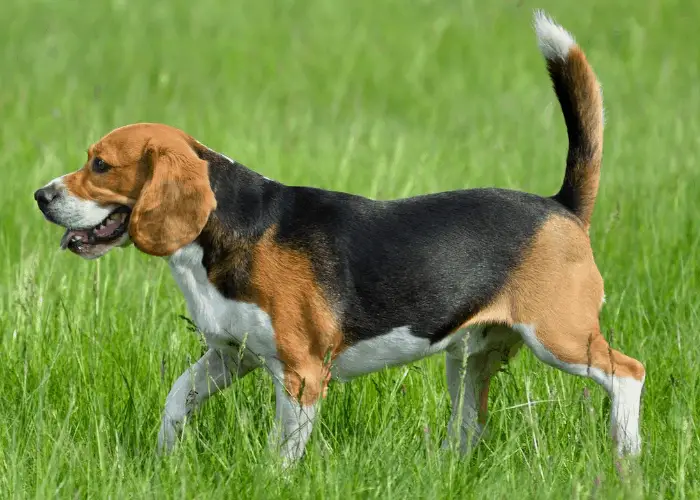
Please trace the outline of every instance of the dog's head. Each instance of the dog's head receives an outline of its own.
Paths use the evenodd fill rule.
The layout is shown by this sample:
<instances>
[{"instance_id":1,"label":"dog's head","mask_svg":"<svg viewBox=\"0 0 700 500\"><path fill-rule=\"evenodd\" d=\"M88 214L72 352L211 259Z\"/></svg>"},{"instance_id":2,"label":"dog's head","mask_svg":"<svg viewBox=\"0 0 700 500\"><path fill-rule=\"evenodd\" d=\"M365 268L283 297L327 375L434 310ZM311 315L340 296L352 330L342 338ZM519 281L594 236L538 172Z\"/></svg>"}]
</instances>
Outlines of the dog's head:
<instances>
[{"instance_id":1,"label":"dog's head","mask_svg":"<svg viewBox=\"0 0 700 500\"><path fill-rule=\"evenodd\" d=\"M204 227L210 214L216 207L216 201L209 183L207 162L199 158L197 150L204 147L180 130L160 124L137 124L115 129L89 148L87 161L80 170L57 178L33 194L40 209L48 220L67 228L60 245L87 259L98 258L117 246L124 246L133 242L138 249L151 255L166 256L194 240Z\"/></svg>"}]
</instances>

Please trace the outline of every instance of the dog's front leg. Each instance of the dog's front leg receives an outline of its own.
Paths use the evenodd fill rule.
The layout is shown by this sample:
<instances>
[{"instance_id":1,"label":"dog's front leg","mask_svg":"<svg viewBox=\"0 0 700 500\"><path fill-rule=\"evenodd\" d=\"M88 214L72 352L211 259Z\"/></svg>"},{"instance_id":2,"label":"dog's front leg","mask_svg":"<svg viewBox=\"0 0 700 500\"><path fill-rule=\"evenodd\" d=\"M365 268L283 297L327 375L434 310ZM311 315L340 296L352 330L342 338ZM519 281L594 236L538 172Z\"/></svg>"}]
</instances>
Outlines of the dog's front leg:
<instances>
[{"instance_id":1,"label":"dog's front leg","mask_svg":"<svg viewBox=\"0 0 700 500\"><path fill-rule=\"evenodd\" d=\"M276 418L269 437L269 444L280 453L285 468L292 465L300 459L304 454L307 443L311 434L319 403L324 391L327 381L321 367L314 364L298 370L282 367L280 363L272 362L270 366L275 385L276 405Z\"/></svg>"},{"instance_id":2,"label":"dog's front leg","mask_svg":"<svg viewBox=\"0 0 700 500\"><path fill-rule=\"evenodd\" d=\"M287 467L298 461L304 454L305 448L312 431L316 413L316 404L305 405L301 403L299 399L291 395L283 384L275 383L276 397L276 420L271 432L270 441L273 446L277 445L283 462L283 467Z\"/></svg>"},{"instance_id":3,"label":"dog's front leg","mask_svg":"<svg viewBox=\"0 0 700 500\"><path fill-rule=\"evenodd\" d=\"M203 403L206 399L229 386L235 378L241 378L258 366L256 360L246 355L240 359L229 354L210 348L200 359L191 366L176 380L167 397L160 430L158 436L158 448L160 452L168 452L173 448L186 418Z\"/></svg>"}]
</instances>

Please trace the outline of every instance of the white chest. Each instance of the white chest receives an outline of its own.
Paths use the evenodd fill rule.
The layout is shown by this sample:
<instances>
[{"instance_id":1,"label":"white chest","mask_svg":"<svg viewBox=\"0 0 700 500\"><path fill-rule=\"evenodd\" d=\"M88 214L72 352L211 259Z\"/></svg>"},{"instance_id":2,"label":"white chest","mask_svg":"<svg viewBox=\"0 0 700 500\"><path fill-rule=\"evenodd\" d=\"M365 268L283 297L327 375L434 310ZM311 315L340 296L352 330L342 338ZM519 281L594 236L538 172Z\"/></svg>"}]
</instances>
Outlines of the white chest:
<instances>
[{"instance_id":1,"label":"white chest","mask_svg":"<svg viewBox=\"0 0 700 500\"><path fill-rule=\"evenodd\" d=\"M227 299L209 282L206 271L202 264L203 251L199 245L193 243L175 252L169 259L171 271L186 300L189 313L197 326L203 333L210 347L225 350L245 343L246 347L255 354L265 357L270 357L276 354L274 335L269 316L256 305Z\"/></svg>"}]
</instances>

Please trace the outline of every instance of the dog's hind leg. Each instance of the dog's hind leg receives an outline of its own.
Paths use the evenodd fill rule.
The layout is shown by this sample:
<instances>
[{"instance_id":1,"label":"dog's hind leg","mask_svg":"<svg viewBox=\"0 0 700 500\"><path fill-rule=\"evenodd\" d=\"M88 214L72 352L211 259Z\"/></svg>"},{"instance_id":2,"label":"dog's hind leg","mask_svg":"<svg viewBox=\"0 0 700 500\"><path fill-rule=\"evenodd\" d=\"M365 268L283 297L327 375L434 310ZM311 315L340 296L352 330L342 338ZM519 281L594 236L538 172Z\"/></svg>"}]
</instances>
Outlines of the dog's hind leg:
<instances>
[{"instance_id":1,"label":"dog's hind leg","mask_svg":"<svg viewBox=\"0 0 700 500\"><path fill-rule=\"evenodd\" d=\"M527 259L521 265L508 287L508 299L510 304L513 329L519 333L525 343L541 361L569 373L590 378L605 388L612 400L611 431L619 454L638 454L641 446L639 433L640 401L646 371L640 362L610 347L600 331L598 315L604 299L603 280L595 264L587 235L573 221L553 218L542 229L533 244Z\"/></svg>"},{"instance_id":2,"label":"dog's hind leg","mask_svg":"<svg viewBox=\"0 0 700 500\"><path fill-rule=\"evenodd\" d=\"M513 356L522 343L517 333L504 326L472 326L469 333L449 347L446 352L446 372L448 389L452 405L452 411L448 427L448 437L443 443L443 448L448 448L451 442L457 444L461 452L466 452L476 444L484 432L488 415L488 397L491 378L498 372L503 363Z\"/></svg>"},{"instance_id":3,"label":"dog's hind leg","mask_svg":"<svg viewBox=\"0 0 700 500\"><path fill-rule=\"evenodd\" d=\"M549 365L571 374L590 378L602 386L611 397L611 433L620 455L640 453L641 445L639 430L641 395L645 377L645 370L640 362L610 347L597 328L588 330L584 328L553 333L532 325L520 324L513 328L521 334L525 343L539 359Z\"/></svg>"}]
</instances>

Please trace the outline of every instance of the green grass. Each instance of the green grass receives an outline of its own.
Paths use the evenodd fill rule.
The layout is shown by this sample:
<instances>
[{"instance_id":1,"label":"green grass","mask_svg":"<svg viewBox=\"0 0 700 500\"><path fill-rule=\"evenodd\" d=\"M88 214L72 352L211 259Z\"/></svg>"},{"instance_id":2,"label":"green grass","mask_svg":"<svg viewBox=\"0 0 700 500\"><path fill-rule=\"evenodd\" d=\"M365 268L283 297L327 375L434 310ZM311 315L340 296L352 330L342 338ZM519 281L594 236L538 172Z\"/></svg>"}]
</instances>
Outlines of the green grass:
<instances>
[{"instance_id":1,"label":"green grass","mask_svg":"<svg viewBox=\"0 0 700 500\"><path fill-rule=\"evenodd\" d=\"M700 195L699 3L686 0L564 1L335 0L220 2L110 0L103 2L5 0L0 18L0 183L0 497L15 498L586 498L700 498L700 355L698 202ZM563 179L566 131L530 28L531 10L542 6L575 34L604 84L607 122L603 176L591 236L609 298L601 320L613 346L644 362L648 372L643 411L644 450L638 464L616 465L608 439L609 403L599 387L543 366L524 350L492 386L490 435L472 456L463 459L437 450L450 413L440 357L332 386L303 464L283 477L263 445L274 414L273 388L267 374L256 372L210 402L191 425L189 437L173 456L159 461L154 452L162 405L171 384L202 347L179 316L187 310L164 262L128 248L91 263L57 250L61 230L45 222L34 205L32 191L49 180L82 164L87 146L115 126L138 121L159 121L180 127L210 146L284 183L311 185L385 198L458 188L494 185L552 195Z\"/></svg>"}]
</instances>

